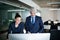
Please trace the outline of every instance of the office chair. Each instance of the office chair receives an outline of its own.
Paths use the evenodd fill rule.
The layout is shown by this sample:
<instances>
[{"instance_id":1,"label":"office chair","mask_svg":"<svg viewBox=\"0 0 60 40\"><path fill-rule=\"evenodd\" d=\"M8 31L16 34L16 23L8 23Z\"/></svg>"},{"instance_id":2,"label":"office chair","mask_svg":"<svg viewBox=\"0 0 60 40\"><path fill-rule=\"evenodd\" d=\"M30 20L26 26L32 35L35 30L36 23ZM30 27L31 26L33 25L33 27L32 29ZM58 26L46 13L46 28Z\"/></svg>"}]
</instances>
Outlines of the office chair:
<instances>
[{"instance_id":1,"label":"office chair","mask_svg":"<svg viewBox=\"0 0 60 40\"><path fill-rule=\"evenodd\" d=\"M50 40L60 40L60 30L51 30Z\"/></svg>"}]
</instances>

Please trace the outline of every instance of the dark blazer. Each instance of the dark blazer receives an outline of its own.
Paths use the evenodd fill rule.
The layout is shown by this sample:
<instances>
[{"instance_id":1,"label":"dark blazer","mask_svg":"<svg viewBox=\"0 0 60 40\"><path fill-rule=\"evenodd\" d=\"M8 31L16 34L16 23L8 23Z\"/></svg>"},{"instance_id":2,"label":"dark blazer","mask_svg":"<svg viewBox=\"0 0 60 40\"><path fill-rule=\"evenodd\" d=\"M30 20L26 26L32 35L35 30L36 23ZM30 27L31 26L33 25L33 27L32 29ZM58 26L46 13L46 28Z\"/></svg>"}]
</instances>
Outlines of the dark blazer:
<instances>
[{"instance_id":1,"label":"dark blazer","mask_svg":"<svg viewBox=\"0 0 60 40\"><path fill-rule=\"evenodd\" d=\"M28 32L28 31L32 33L42 33L44 28L43 23L41 17L37 16L35 16L35 23L33 25L31 22L31 16L30 16L26 18L26 22L25 23L26 27L25 27L27 34Z\"/></svg>"},{"instance_id":2,"label":"dark blazer","mask_svg":"<svg viewBox=\"0 0 60 40\"><path fill-rule=\"evenodd\" d=\"M12 30L12 33L23 33L24 25L24 23L22 21L16 29L15 26L15 22L12 22L9 26L8 34L9 32L10 34Z\"/></svg>"}]
</instances>

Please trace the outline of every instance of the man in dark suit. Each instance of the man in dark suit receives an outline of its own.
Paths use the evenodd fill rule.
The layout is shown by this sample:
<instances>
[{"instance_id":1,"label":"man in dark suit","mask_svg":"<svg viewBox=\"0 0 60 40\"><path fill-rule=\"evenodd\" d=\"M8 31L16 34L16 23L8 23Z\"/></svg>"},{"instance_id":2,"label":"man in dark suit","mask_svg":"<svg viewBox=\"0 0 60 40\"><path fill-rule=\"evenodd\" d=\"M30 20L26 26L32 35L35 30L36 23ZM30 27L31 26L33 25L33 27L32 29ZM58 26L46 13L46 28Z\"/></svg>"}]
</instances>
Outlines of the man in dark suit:
<instances>
[{"instance_id":1,"label":"man in dark suit","mask_svg":"<svg viewBox=\"0 0 60 40\"><path fill-rule=\"evenodd\" d=\"M33 8L30 12L31 15L30 16L26 18L26 24L25 22L26 26L25 29L26 27L26 32L29 33L42 33L44 28L43 23L41 17L35 15L35 10Z\"/></svg>"}]
</instances>

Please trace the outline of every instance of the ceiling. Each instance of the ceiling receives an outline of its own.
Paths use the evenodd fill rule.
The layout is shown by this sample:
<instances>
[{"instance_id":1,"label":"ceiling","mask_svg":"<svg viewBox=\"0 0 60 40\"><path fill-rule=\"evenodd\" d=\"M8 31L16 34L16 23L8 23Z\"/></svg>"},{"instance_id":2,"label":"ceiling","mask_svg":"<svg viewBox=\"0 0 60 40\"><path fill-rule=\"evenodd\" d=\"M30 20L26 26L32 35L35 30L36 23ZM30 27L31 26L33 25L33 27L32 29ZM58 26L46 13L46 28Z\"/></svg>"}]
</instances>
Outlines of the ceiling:
<instances>
[{"instance_id":1,"label":"ceiling","mask_svg":"<svg viewBox=\"0 0 60 40\"><path fill-rule=\"evenodd\" d=\"M2 0L3 2L0 2L0 10L14 10L14 9L22 9L23 10L25 9L26 10L26 9L32 8L28 5L25 4L17 0L7 0L7 2L3 0ZM18 4L20 7L13 6L8 4L10 2L10 3L13 3L13 5L17 5ZM6 3L3 3L3 2L6 2ZM7 3L7 4L6 4ZM23 5L22 5L23 4Z\"/></svg>"},{"instance_id":2,"label":"ceiling","mask_svg":"<svg viewBox=\"0 0 60 40\"><path fill-rule=\"evenodd\" d=\"M15 9L20 9L18 8L7 4L1 3L0 3L0 10L4 10Z\"/></svg>"},{"instance_id":3,"label":"ceiling","mask_svg":"<svg viewBox=\"0 0 60 40\"><path fill-rule=\"evenodd\" d=\"M44 8L48 7L49 8L60 8L60 0L32 0L40 6L40 7Z\"/></svg>"}]
</instances>

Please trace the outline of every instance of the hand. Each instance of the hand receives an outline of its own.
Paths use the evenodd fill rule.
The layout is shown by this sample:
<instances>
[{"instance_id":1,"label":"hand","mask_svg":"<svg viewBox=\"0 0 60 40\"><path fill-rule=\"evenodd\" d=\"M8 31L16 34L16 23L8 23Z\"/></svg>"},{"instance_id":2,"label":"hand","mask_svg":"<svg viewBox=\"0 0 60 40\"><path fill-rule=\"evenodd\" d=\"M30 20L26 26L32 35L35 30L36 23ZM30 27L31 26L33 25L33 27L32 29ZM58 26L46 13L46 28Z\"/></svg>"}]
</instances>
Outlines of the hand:
<instances>
[{"instance_id":1,"label":"hand","mask_svg":"<svg viewBox=\"0 0 60 40\"><path fill-rule=\"evenodd\" d=\"M32 33L28 31L28 34L30 34Z\"/></svg>"}]
</instances>

